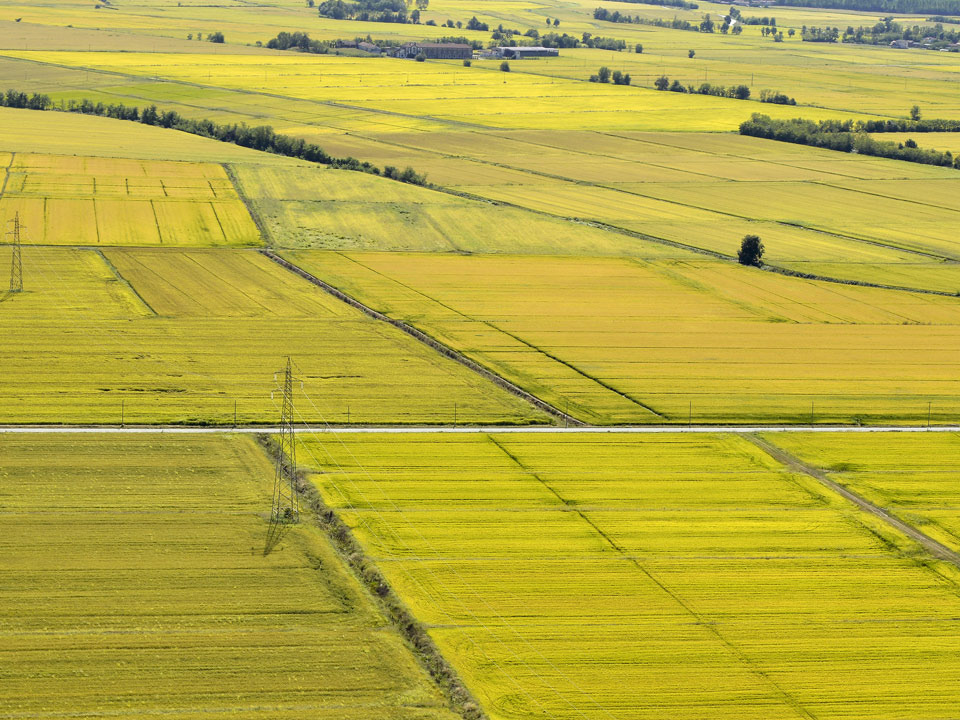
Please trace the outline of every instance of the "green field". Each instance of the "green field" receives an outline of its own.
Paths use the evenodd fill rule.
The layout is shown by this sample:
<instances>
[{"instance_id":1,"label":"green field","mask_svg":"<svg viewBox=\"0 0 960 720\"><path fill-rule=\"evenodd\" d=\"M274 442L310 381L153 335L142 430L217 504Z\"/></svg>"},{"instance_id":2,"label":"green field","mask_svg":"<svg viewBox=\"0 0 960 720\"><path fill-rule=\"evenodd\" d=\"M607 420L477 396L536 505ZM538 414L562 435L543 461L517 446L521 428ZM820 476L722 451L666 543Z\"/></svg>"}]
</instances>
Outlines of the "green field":
<instances>
[{"instance_id":1,"label":"green field","mask_svg":"<svg viewBox=\"0 0 960 720\"><path fill-rule=\"evenodd\" d=\"M791 475L745 440L734 436L594 437L501 435L442 437L427 434L401 437L319 436L308 438L303 460L321 472L312 478L416 614L432 626L431 634L493 718L566 717L675 718L879 718L948 716L959 701L956 613L960 610L956 572L916 561L916 548L805 477Z\"/></svg>"},{"instance_id":2,"label":"green field","mask_svg":"<svg viewBox=\"0 0 960 720\"><path fill-rule=\"evenodd\" d=\"M279 544L265 555L273 476L271 463L251 439L219 436L128 436L0 435L0 548L4 557L0 608L0 714L10 717L88 716L130 718L150 716L276 718L388 718L418 720L455 718L431 681L317 528L306 522L286 530Z\"/></svg>"}]
</instances>

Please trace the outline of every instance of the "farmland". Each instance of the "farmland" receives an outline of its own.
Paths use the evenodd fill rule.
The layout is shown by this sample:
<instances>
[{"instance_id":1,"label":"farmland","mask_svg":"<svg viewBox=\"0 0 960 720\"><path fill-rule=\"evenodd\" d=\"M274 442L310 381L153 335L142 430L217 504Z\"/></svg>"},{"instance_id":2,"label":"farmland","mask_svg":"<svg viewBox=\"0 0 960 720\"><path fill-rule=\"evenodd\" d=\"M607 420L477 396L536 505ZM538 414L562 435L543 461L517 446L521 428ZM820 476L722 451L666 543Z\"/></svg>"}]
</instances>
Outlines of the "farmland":
<instances>
[{"instance_id":1,"label":"farmland","mask_svg":"<svg viewBox=\"0 0 960 720\"><path fill-rule=\"evenodd\" d=\"M6 423L158 423L222 424L273 422L279 410L272 394L284 354L298 358L304 393L314 402L301 408L302 418L311 422L518 422L546 420L527 404L382 323L374 321L252 251L223 252L25 248L25 293L2 297L0 360L5 368L0 381L0 415Z\"/></svg>"},{"instance_id":2,"label":"farmland","mask_svg":"<svg viewBox=\"0 0 960 720\"><path fill-rule=\"evenodd\" d=\"M225 715L280 718L315 717L338 718L445 719L455 717L360 585L343 566L320 531L306 523L288 530L274 550L264 554L274 468L248 438L52 436L0 436L0 492L5 500L0 522L3 594L0 600L0 713L10 716L90 715L133 718L156 714L195 718Z\"/></svg>"},{"instance_id":3,"label":"farmland","mask_svg":"<svg viewBox=\"0 0 960 720\"><path fill-rule=\"evenodd\" d=\"M306 460L323 472L312 477L329 503L336 507L416 614L435 627L431 633L494 718L552 717L793 718L897 717L909 705L912 717L941 717L957 704L957 572L915 563L908 541L891 534L803 477L790 475L746 441L735 436L592 437L426 436L310 438Z\"/></svg>"},{"instance_id":4,"label":"farmland","mask_svg":"<svg viewBox=\"0 0 960 720\"><path fill-rule=\"evenodd\" d=\"M337 254L300 251L287 255L294 261L390 316L409 321L559 407L590 423L902 422L926 421L929 401L938 422L954 416L960 403L956 380L958 304L953 298L853 287L752 272L711 261L637 260L517 257L465 257L413 254Z\"/></svg>"},{"instance_id":5,"label":"farmland","mask_svg":"<svg viewBox=\"0 0 960 720\"><path fill-rule=\"evenodd\" d=\"M730 6L705 1L690 9L601 0L417 1L418 22L378 22L321 17L313 0L212 3L195 0L14 0L0 6L0 91L0 184L0 222L21 219L23 290L10 234L0 241L0 717L305 717L401 720L945 720L960 701L960 492L956 487L960 383L960 169L852 153L738 135L739 124L759 112L777 119L902 121L907 117L960 120L960 53L800 40L806 28L874 26L881 13L809 8L743 8L744 22L729 32L701 32L595 19L597 6L649 20L718 21ZM552 43L547 33L568 33L558 56L525 60L373 57L351 44L460 39L483 46ZM957 153L957 133L878 133L877 138ZM305 510L296 521L270 502L275 472L286 473ZM261 432L294 427L296 459ZM284 51L264 47L278 33L309 33ZM746 235L760 236L763 258L739 256ZM896 21L933 27L925 13Z\"/></svg>"},{"instance_id":6,"label":"farmland","mask_svg":"<svg viewBox=\"0 0 960 720\"><path fill-rule=\"evenodd\" d=\"M373 180L335 181L358 190L349 202L374 203L372 207L331 201L318 194L308 197L301 183L294 197L263 197L258 178L249 182L252 200L265 207L273 244L330 248L539 252L544 245L559 253L641 255L651 252L636 236L702 249L732 257L743 234L756 233L765 238L770 263L795 271L855 281L956 293L959 286L951 230L956 214L956 171L875 158L866 158L724 134L691 132L698 129L731 129L748 116L752 103L643 90L643 112L612 111L610 123L598 102L582 93L602 93L620 109L624 100L591 83L573 83L569 97L555 87L546 91L552 99L566 97L572 104L591 103L590 132L546 126L542 107L526 119L508 102L508 124L475 116L469 122L429 110L421 95L438 92L446 107L460 101L477 104L476 93L528 95L541 80L527 73L512 74L504 90L484 71L478 83L464 81L468 68L355 58L276 56L252 69L256 57L176 56L94 53L95 57L121 71L145 73L133 85L104 87L105 92L65 92L62 86L83 82L90 72L60 68L60 61L91 63L91 53L67 53L58 60L55 98L135 102L156 101L187 116L225 121L272 122L276 129L318 143L337 156L352 155L381 165L412 166L450 194L499 203L496 209L430 194L403 198L415 214L406 217L380 200L395 193ZM670 127L676 103L695 106L702 101L745 110L728 123L683 126L684 133L638 132ZM700 122L716 122L716 109L691 114ZM177 82L153 80L155 70L175 74ZM290 172L311 180L318 176L291 163ZM205 67L210 76L202 93L195 84ZM795 114L795 109L764 106L763 111ZM482 102L491 118L499 112L495 103ZM582 220L603 224L603 229L584 228ZM460 229L454 235L437 231L450 225ZM399 105L398 92L416 106ZM490 216L490 222L476 220L481 209ZM411 232L393 232L399 221ZM368 210L358 223L355 209ZM254 176L264 166L249 164ZM917 222L901 221L907 211Z\"/></svg>"},{"instance_id":7,"label":"farmland","mask_svg":"<svg viewBox=\"0 0 960 720\"><path fill-rule=\"evenodd\" d=\"M32 232L31 238L35 244L85 245L259 245L259 232L233 187L223 167L214 164L158 162L16 153L8 156L0 199L0 214L10 218L16 211Z\"/></svg>"},{"instance_id":8,"label":"farmland","mask_svg":"<svg viewBox=\"0 0 960 720\"><path fill-rule=\"evenodd\" d=\"M958 438L955 434L927 435L916 438L892 437L841 439L834 436L814 437L804 434L799 436L766 438L806 462L828 471L832 478L878 505L891 511L954 550L960 550L960 501L958 497L956 453Z\"/></svg>"}]
</instances>

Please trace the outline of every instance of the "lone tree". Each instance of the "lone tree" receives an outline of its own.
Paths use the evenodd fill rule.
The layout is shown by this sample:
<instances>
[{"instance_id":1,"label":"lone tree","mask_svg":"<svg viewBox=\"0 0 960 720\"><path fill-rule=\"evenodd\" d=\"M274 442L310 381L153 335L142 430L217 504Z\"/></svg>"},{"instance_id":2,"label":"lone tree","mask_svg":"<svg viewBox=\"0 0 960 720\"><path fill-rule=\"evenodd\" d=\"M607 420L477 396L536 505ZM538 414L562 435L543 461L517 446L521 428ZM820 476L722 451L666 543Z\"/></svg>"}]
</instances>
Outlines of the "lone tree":
<instances>
[{"instance_id":1,"label":"lone tree","mask_svg":"<svg viewBox=\"0 0 960 720\"><path fill-rule=\"evenodd\" d=\"M738 253L738 260L740 264L759 267L762 263L762 259L764 252L764 246L759 236L755 235L747 235L742 239L741 247Z\"/></svg>"},{"instance_id":2,"label":"lone tree","mask_svg":"<svg viewBox=\"0 0 960 720\"><path fill-rule=\"evenodd\" d=\"M500 65L500 70L504 72L510 72L510 66L508 61L504 60Z\"/></svg>"},{"instance_id":3,"label":"lone tree","mask_svg":"<svg viewBox=\"0 0 960 720\"><path fill-rule=\"evenodd\" d=\"M915 121L919 121L921 118L921 111L919 105L914 105L910 110L910 116L911 120Z\"/></svg>"}]
</instances>

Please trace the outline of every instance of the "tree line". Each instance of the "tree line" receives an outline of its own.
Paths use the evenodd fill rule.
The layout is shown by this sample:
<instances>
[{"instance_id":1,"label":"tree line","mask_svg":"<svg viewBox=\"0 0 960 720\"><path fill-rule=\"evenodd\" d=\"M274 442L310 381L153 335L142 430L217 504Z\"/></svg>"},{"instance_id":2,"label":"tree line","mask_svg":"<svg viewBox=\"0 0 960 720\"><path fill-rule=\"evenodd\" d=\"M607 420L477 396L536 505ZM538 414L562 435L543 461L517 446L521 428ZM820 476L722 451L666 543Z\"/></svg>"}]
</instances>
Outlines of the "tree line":
<instances>
[{"instance_id":1,"label":"tree line","mask_svg":"<svg viewBox=\"0 0 960 720\"><path fill-rule=\"evenodd\" d=\"M667 76L661 76L654 81L654 86L656 90L693 94L698 94L742 100L747 100L751 98L751 89L745 84L727 86L715 85L705 82L698 86L692 85L685 85L676 79L671 82ZM759 100L763 103L767 103L787 105L797 105L796 100L779 91L762 89Z\"/></svg>"},{"instance_id":2,"label":"tree line","mask_svg":"<svg viewBox=\"0 0 960 720\"><path fill-rule=\"evenodd\" d=\"M641 4L664 7L674 7L687 10L696 10L700 8L697 3L686 1L688 0L619 0L622 2L637 4Z\"/></svg>"},{"instance_id":3,"label":"tree line","mask_svg":"<svg viewBox=\"0 0 960 720\"><path fill-rule=\"evenodd\" d=\"M698 86L691 85L685 86L680 81L675 79L672 83L667 76L661 76L654 81L655 90L707 95L743 100L749 99L751 94L750 88L744 84L732 86L713 85L705 82Z\"/></svg>"},{"instance_id":4,"label":"tree line","mask_svg":"<svg viewBox=\"0 0 960 720\"><path fill-rule=\"evenodd\" d=\"M867 128L872 121L860 122L830 120L815 122L798 118L789 120L775 120L765 115L754 113L751 118L740 125L740 134L844 152L855 152L859 154L889 158L931 165L960 168L960 155L955 159L950 151L944 152L919 148L913 140L902 143L876 140L868 134ZM902 132L903 128L892 131ZM902 124L901 128L910 126Z\"/></svg>"},{"instance_id":5,"label":"tree line","mask_svg":"<svg viewBox=\"0 0 960 720\"><path fill-rule=\"evenodd\" d=\"M245 123L224 124L205 119L185 118L175 111L159 109L154 105L144 108L92 101L88 99L64 101L57 108L48 95L35 93L31 95L11 89L0 97L0 106L38 110L55 110L107 117L177 130L253 149L300 159L337 168L363 172L417 185L428 186L426 175L418 173L410 167L400 170L394 166L379 167L352 157L343 158L331 156L316 144L276 132L269 126L248 127Z\"/></svg>"},{"instance_id":6,"label":"tree line","mask_svg":"<svg viewBox=\"0 0 960 720\"><path fill-rule=\"evenodd\" d=\"M394 23L408 23L406 0L353 0L345 2L344 0L326 0L318 6L318 12L320 16L340 20L351 20ZM418 19L419 19L419 11L415 11Z\"/></svg>"},{"instance_id":7,"label":"tree line","mask_svg":"<svg viewBox=\"0 0 960 720\"><path fill-rule=\"evenodd\" d=\"M938 49L949 44L960 42L960 30L946 30L940 22L932 26L923 26L919 25L905 26L895 21L889 15L872 26L848 26L841 36L839 28L802 28L802 36L804 40L815 40L823 38L822 41L877 45L889 45L892 41L903 40L910 42L919 42L933 38L928 47Z\"/></svg>"},{"instance_id":8,"label":"tree line","mask_svg":"<svg viewBox=\"0 0 960 720\"><path fill-rule=\"evenodd\" d=\"M960 0L778 0L777 5L812 8L835 9L845 10L908 14L937 14L945 16L953 16L960 15Z\"/></svg>"},{"instance_id":9,"label":"tree line","mask_svg":"<svg viewBox=\"0 0 960 720\"><path fill-rule=\"evenodd\" d=\"M630 85L632 80L630 75L619 70L615 70L611 72L610 68L606 66L601 66L597 73L590 76L589 82L608 83L612 81L614 85Z\"/></svg>"}]
</instances>

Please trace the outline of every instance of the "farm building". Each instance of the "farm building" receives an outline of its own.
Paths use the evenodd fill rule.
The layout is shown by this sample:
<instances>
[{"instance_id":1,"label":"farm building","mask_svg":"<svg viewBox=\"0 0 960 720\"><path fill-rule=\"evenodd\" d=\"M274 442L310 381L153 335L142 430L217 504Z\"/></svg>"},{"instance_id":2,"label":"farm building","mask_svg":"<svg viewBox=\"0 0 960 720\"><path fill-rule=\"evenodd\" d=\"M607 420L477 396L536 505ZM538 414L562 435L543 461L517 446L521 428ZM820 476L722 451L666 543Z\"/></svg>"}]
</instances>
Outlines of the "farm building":
<instances>
[{"instance_id":1,"label":"farm building","mask_svg":"<svg viewBox=\"0 0 960 720\"><path fill-rule=\"evenodd\" d=\"M413 58L422 53L427 59L469 59L473 57L473 51L471 46L466 44L450 43L409 42L395 49L392 56L402 58Z\"/></svg>"},{"instance_id":2,"label":"farm building","mask_svg":"<svg viewBox=\"0 0 960 720\"><path fill-rule=\"evenodd\" d=\"M497 56L507 59L520 59L536 57L554 57L559 55L558 49L539 46L521 47L497 47Z\"/></svg>"},{"instance_id":3,"label":"farm building","mask_svg":"<svg viewBox=\"0 0 960 720\"><path fill-rule=\"evenodd\" d=\"M381 48L373 43L362 41L357 44L358 49L368 53L377 55L381 54Z\"/></svg>"}]
</instances>

